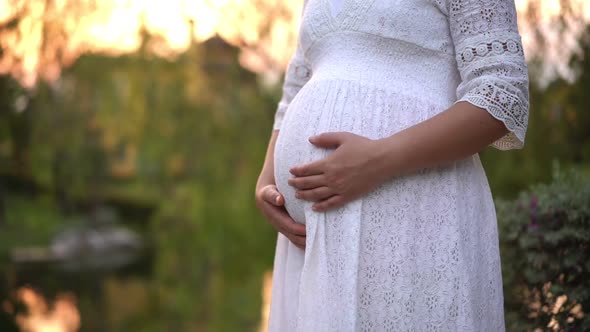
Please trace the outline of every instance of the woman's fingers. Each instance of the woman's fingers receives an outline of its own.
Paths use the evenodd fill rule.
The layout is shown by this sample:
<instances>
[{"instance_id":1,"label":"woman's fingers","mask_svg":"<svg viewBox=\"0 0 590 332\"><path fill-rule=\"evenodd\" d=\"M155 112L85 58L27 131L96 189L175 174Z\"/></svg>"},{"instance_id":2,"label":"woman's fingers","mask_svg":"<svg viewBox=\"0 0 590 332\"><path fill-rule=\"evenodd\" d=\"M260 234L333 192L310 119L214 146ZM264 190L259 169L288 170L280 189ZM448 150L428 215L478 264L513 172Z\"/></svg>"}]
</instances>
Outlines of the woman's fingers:
<instances>
[{"instance_id":1,"label":"woman's fingers","mask_svg":"<svg viewBox=\"0 0 590 332\"><path fill-rule=\"evenodd\" d=\"M304 177L295 177L288 180L288 184L300 190L311 189L324 186L326 182L325 176L322 174L320 175L315 175Z\"/></svg>"},{"instance_id":2,"label":"woman's fingers","mask_svg":"<svg viewBox=\"0 0 590 332\"><path fill-rule=\"evenodd\" d=\"M315 202L321 201L331 197L336 193L331 188L323 186L321 187L309 190L302 190L296 192L296 197L303 200Z\"/></svg>"},{"instance_id":3,"label":"woman's fingers","mask_svg":"<svg viewBox=\"0 0 590 332\"><path fill-rule=\"evenodd\" d=\"M289 171L293 176L300 177L309 176L323 174L327 157L322 159L312 162L308 164L291 167Z\"/></svg>"},{"instance_id":4,"label":"woman's fingers","mask_svg":"<svg viewBox=\"0 0 590 332\"><path fill-rule=\"evenodd\" d=\"M277 185L267 185L261 190L263 190L263 194L262 195L264 200L269 203L275 206L280 206L284 205L284 199L283 195L279 192L276 186Z\"/></svg>"},{"instance_id":5,"label":"woman's fingers","mask_svg":"<svg viewBox=\"0 0 590 332\"><path fill-rule=\"evenodd\" d=\"M287 238L296 246L301 249L305 249L306 242L306 238L301 236L291 236Z\"/></svg>"},{"instance_id":6,"label":"woman's fingers","mask_svg":"<svg viewBox=\"0 0 590 332\"><path fill-rule=\"evenodd\" d=\"M305 225L297 223L291 218L285 210L278 207L272 206L269 205L269 218L274 224L277 229L284 235L296 246L301 249L305 249L306 237L306 230Z\"/></svg>"},{"instance_id":7,"label":"woman's fingers","mask_svg":"<svg viewBox=\"0 0 590 332\"><path fill-rule=\"evenodd\" d=\"M305 226L294 221L287 212L284 207L284 198L275 185L268 185L259 190L259 201L258 205L267 220L275 229L286 237L296 246L301 249L305 249L306 230Z\"/></svg>"},{"instance_id":8,"label":"woman's fingers","mask_svg":"<svg viewBox=\"0 0 590 332\"><path fill-rule=\"evenodd\" d=\"M306 236L306 229L305 225L295 222L288 214L284 209L280 209L275 207L270 213L271 213L270 217L277 222L278 226L287 233L299 236Z\"/></svg>"},{"instance_id":9,"label":"woman's fingers","mask_svg":"<svg viewBox=\"0 0 590 332\"><path fill-rule=\"evenodd\" d=\"M272 203L265 202L264 210L263 212L267 218L268 221L280 232L287 236L291 235L305 237L306 233L305 225L295 222L289 215L283 207L278 207L271 204Z\"/></svg>"},{"instance_id":10,"label":"woman's fingers","mask_svg":"<svg viewBox=\"0 0 590 332\"><path fill-rule=\"evenodd\" d=\"M296 246L301 249L305 249L306 238L305 231L305 225L298 224L292 220L285 219L285 218L280 217L274 220L276 224L276 228L284 235Z\"/></svg>"},{"instance_id":11,"label":"woman's fingers","mask_svg":"<svg viewBox=\"0 0 590 332\"><path fill-rule=\"evenodd\" d=\"M345 204L346 202L343 196L339 195L335 195L325 200L318 203L315 203L312 207L314 211L316 211L320 212L339 207Z\"/></svg>"}]
</instances>

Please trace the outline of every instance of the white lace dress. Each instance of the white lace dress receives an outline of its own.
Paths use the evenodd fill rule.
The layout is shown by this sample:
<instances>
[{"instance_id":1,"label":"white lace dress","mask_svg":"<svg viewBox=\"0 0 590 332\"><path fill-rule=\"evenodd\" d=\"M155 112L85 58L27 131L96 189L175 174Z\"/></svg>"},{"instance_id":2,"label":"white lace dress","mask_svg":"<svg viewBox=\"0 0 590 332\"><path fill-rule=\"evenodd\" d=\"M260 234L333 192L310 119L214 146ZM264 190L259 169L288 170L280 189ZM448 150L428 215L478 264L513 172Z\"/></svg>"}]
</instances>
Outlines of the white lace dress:
<instances>
[{"instance_id":1,"label":"white lace dress","mask_svg":"<svg viewBox=\"0 0 590 332\"><path fill-rule=\"evenodd\" d=\"M300 250L279 233L276 249L269 327L271 332L310 331L504 331L502 283L495 209L485 174L477 154L444 167L432 168L388 181L370 193L340 208L321 213L311 210L312 203L294 198L294 188L288 185L290 167L322 158L331 152L312 146L307 139L311 135L332 131L347 131L374 139L388 136L431 117L459 101L466 101L483 108L506 125L510 133L492 144L498 149L522 148L528 120L528 78L513 0L341 0L340 4L326 0L306 0L304 9L298 47L286 74L282 97L275 118L274 129L280 129L275 151L275 177L278 188L285 195L287 212L298 222L307 224L306 250Z\"/></svg>"}]
</instances>

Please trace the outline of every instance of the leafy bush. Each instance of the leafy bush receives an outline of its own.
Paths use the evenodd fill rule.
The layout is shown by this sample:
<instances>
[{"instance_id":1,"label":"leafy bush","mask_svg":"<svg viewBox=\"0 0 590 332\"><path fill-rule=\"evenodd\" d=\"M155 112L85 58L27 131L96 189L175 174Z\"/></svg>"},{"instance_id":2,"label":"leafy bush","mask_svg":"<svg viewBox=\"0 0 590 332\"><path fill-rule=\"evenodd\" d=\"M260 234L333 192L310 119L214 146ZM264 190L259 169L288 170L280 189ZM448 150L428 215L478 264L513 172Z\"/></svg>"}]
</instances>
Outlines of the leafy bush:
<instances>
[{"instance_id":1,"label":"leafy bush","mask_svg":"<svg viewBox=\"0 0 590 332\"><path fill-rule=\"evenodd\" d=\"M531 331L535 329L562 331L590 331L590 230L590 179L573 170L561 174L556 167L552 183L533 186L528 192L524 192L514 201L496 201L497 207L502 256L507 327L507 331Z\"/></svg>"}]
</instances>

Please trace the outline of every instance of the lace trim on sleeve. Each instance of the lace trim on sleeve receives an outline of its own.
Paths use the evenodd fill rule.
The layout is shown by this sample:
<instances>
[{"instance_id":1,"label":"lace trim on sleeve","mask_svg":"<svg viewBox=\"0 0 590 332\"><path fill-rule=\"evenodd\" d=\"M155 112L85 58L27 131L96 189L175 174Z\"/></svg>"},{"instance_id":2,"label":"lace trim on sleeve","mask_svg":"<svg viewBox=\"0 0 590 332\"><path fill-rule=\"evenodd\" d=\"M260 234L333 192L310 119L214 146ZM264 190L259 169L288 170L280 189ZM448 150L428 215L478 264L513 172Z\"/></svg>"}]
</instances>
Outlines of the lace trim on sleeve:
<instances>
[{"instance_id":1,"label":"lace trim on sleeve","mask_svg":"<svg viewBox=\"0 0 590 332\"><path fill-rule=\"evenodd\" d=\"M458 101L466 101L478 107L485 109L495 118L503 122L506 127L510 132L506 135L493 143L492 146L501 150L517 149L524 147L525 136L528 120L528 98L523 97L521 91L511 86L498 80L487 80L470 91Z\"/></svg>"},{"instance_id":2,"label":"lace trim on sleeve","mask_svg":"<svg viewBox=\"0 0 590 332\"><path fill-rule=\"evenodd\" d=\"M509 133L491 145L502 150L523 148L528 122L529 101L528 88L528 75L521 42L519 36L511 33L491 40L483 40L479 38L469 38L463 42L456 56L457 64L464 82L458 88L458 101L466 101L487 110L493 117L503 122L510 133Z\"/></svg>"},{"instance_id":3,"label":"lace trim on sleeve","mask_svg":"<svg viewBox=\"0 0 590 332\"><path fill-rule=\"evenodd\" d=\"M523 49L520 40L518 39L508 37L503 40L499 39L489 42L480 42L476 47L469 46L463 47L462 51L458 53L456 57L459 69L462 69L478 59L488 56L501 55L508 53L514 55L523 56Z\"/></svg>"}]
</instances>

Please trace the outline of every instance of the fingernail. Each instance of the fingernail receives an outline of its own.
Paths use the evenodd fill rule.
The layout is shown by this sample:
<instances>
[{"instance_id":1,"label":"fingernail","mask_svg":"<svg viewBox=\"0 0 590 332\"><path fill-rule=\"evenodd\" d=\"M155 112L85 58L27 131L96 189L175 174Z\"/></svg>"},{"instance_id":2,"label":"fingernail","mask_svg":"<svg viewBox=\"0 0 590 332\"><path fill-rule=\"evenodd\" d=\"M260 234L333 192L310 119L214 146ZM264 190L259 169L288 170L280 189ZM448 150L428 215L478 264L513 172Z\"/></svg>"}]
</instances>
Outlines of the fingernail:
<instances>
[{"instance_id":1,"label":"fingernail","mask_svg":"<svg viewBox=\"0 0 590 332\"><path fill-rule=\"evenodd\" d=\"M278 204L279 204L280 198L281 197L277 195L275 198L275 203Z\"/></svg>"}]
</instances>

